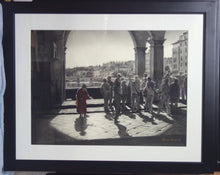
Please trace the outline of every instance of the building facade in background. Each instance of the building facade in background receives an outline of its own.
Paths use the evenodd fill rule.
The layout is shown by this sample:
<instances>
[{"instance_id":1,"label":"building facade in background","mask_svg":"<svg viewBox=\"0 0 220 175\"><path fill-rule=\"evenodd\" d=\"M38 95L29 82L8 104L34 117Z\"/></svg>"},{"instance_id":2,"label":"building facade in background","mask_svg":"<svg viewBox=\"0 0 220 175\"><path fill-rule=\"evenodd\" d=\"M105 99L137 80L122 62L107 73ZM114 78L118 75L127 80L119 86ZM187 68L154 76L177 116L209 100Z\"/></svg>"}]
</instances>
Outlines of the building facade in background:
<instances>
[{"instance_id":1,"label":"building facade in background","mask_svg":"<svg viewBox=\"0 0 220 175\"><path fill-rule=\"evenodd\" d=\"M172 57L172 62L170 66L171 66L172 72L174 75L183 74L187 74L188 55L188 32L184 32L181 36L180 34L179 40L174 43L173 42ZM164 66L167 66L167 62L171 62L171 60L167 61L165 61ZM167 60L166 58L165 60Z\"/></svg>"}]
</instances>

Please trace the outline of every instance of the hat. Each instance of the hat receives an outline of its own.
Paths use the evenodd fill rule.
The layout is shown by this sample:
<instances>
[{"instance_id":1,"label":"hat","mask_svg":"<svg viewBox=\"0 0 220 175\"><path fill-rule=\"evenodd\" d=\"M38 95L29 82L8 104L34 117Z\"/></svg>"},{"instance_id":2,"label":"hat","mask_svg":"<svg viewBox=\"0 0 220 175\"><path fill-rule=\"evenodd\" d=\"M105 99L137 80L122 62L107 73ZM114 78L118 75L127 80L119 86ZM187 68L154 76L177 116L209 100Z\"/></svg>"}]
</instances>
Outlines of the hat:
<instances>
[{"instance_id":1,"label":"hat","mask_svg":"<svg viewBox=\"0 0 220 175\"><path fill-rule=\"evenodd\" d=\"M121 74L119 73L118 72L117 77L121 77Z\"/></svg>"},{"instance_id":2,"label":"hat","mask_svg":"<svg viewBox=\"0 0 220 175\"><path fill-rule=\"evenodd\" d=\"M84 84L83 83L82 88L86 88L86 85Z\"/></svg>"}]
</instances>

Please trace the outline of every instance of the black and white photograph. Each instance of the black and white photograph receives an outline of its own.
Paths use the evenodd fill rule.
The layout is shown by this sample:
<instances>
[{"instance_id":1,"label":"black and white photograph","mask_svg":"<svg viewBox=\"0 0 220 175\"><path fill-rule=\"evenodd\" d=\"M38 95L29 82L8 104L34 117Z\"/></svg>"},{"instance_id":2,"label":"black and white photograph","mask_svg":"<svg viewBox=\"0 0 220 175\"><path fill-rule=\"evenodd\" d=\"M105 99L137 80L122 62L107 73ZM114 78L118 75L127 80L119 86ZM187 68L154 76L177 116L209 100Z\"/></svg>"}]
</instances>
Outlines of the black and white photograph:
<instances>
[{"instance_id":1,"label":"black and white photograph","mask_svg":"<svg viewBox=\"0 0 220 175\"><path fill-rule=\"evenodd\" d=\"M186 146L187 129L187 97L188 55L188 36L189 34L187 30L31 30L31 140L32 144L48 145L113 145L136 146Z\"/></svg>"},{"instance_id":2,"label":"black and white photograph","mask_svg":"<svg viewBox=\"0 0 220 175\"><path fill-rule=\"evenodd\" d=\"M219 127L218 123L219 105L219 33L219 1L207 0L201 2L191 1L156 1L118 1L113 3L108 1L62 1L38 0L31 3L8 1L3 3L5 9L3 17L5 21L3 36L3 44L6 79L4 119L4 156L5 170L22 171L46 171L60 173L69 173L94 174L100 173L115 174L172 173L212 173L215 168L217 160L218 135Z\"/></svg>"},{"instance_id":3,"label":"black and white photograph","mask_svg":"<svg viewBox=\"0 0 220 175\"><path fill-rule=\"evenodd\" d=\"M203 15L146 15L128 14L124 15L78 14L16 14L15 46L16 50L16 133L16 156L20 159L66 160L129 161L189 161L196 162L201 160L202 103L203 37Z\"/></svg>"}]
</instances>

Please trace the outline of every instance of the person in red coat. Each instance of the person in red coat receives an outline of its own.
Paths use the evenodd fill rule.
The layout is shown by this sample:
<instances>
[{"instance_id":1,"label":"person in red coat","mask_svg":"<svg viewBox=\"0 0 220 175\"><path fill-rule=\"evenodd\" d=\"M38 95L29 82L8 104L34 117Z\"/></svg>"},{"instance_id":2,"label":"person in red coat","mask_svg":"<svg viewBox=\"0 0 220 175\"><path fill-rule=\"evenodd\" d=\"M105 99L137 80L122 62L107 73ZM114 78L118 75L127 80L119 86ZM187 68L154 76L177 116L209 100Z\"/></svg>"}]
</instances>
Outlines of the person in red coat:
<instances>
[{"instance_id":1,"label":"person in red coat","mask_svg":"<svg viewBox=\"0 0 220 175\"><path fill-rule=\"evenodd\" d=\"M86 101L88 98L92 98L89 95L85 84L84 83L80 89L79 88L76 95L77 105L77 111L80 115L81 116L85 115L83 116L86 117L87 110L86 105Z\"/></svg>"}]
</instances>

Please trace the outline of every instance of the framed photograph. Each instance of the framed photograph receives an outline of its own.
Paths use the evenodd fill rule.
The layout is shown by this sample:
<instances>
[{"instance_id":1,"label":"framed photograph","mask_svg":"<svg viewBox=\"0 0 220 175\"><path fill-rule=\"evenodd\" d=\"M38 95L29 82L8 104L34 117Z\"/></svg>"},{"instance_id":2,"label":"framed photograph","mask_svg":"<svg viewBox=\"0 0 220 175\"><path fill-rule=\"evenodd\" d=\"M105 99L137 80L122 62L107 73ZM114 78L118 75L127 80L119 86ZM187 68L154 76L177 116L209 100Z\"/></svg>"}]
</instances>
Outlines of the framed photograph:
<instances>
[{"instance_id":1,"label":"framed photograph","mask_svg":"<svg viewBox=\"0 0 220 175\"><path fill-rule=\"evenodd\" d=\"M3 1L4 23L4 33L3 42L7 85L5 97L5 133L4 170L49 171L89 174L100 173L108 174L131 173L139 174L149 172L210 173L214 171L217 160L217 149L219 92L219 2L210 0L181 2L177 1L140 1L120 0L116 2L92 0L70 1L63 2L56 0L36 0L32 2Z\"/></svg>"}]
</instances>

